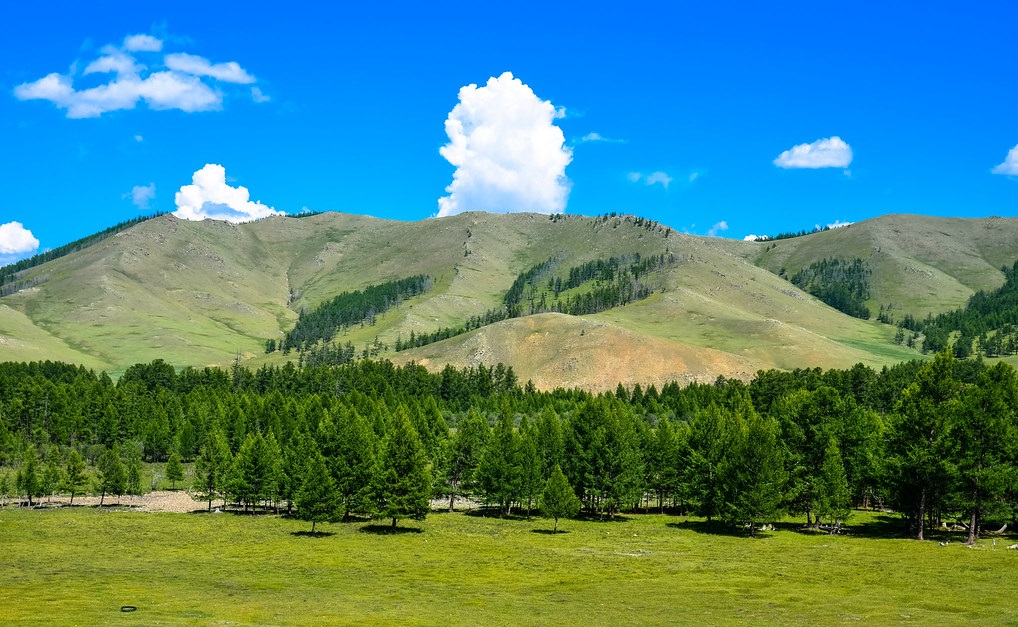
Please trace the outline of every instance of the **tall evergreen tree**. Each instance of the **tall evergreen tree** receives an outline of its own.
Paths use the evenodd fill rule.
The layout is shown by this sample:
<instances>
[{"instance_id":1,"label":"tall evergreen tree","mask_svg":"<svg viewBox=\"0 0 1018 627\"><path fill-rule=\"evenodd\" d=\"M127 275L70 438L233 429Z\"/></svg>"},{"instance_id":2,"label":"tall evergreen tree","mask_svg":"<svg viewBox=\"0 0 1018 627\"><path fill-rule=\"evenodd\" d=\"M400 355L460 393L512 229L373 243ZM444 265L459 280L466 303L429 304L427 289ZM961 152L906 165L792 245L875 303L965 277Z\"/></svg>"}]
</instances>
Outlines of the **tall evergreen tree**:
<instances>
[{"instance_id":1,"label":"tall evergreen tree","mask_svg":"<svg viewBox=\"0 0 1018 627\"><path fill-rule=\"evenodd\" d=\"M550 477L545 484L541 497L541 511L544 516L555 518L554 531L557 534L558 521L560 517L571 517L577 514L581 506L580 500L576 495L560 467L555 466Z\"/></svg>"},{"instance_id":2,"label":"tall evergreen tree","mask_svg":"<svg viewBox=\"0 0 1018 627\"><path fill-rule=\"evenodd\" d=\"M70 499L69 504L73 505L73 498L83 489L87 482L86 468L86 464L78 450L72 448L67 458L64 477L63 489L70 494Z\"/></svg>"},{"instance_id":3,"label":"tall evergreen tree","mask_svg":"<svg viewBox=\"0 0 1018 627\"><path fill-rule=\"evenodd\" d=\"M195 492L195 496L208 501L208 508L210 512L213 499L218 496L224 498L227 493L232 465L232 455L224 432L216 426L208 432L204 443L195 462L193 488Z\"/></svg>"},{"instance_id":4,"label":"tall evergreen tree","mask_svg":"<svg viewBox=\"0 0 1018 627\"><path fill-rule=\"evenodd\" d=\"M493 429L478 465L475 476L477 484L487 503L498 505L500 513L511 514L512 503L519 498L520 473L519 458L519 439L513 427L512 419L504 412Z\"/></svg>"},{"instance_id":5,"label":"tall evergreen tree","mask_svg":"<svg viewBox=\"0 0 1018 627\"><path fill-rule=\"evenodd\" d=\"M39 467L39 461L35 445L30 445L25 451L21 461L21 465L18 470L16 481L17 488L20 494L27 496L29 504L29 508L33 506L33 497L41 496L43 491L43 484Z\"/></svg>"},{"instance_id":6,"label":"tall evergreen tree","mask_svg":"<svg viewBox=\"0 0 1018 627\"><path fill-rule=\"evenodd\" d=\"M126 490L126 475L120 454L119 445L114 444L112 448L105 449L100 455L97 463L98 477L98 488L101 493L99 508L104 504L104 500L107 493L115 495L119 498Z\"/></svg>"},{"instance_id":7,"label":"tall evergreen tree","mask_svg":"<svg viewBox=\"0 0 1018 627\"><path fill-rule=\"evenodd\" d=\"M324 458L317 450L313 450L304 468L302 484L295 497L296 511L296 516L301 520L313 522L311 532L314 533L316 524L322 522L334 522L340 518L340 495L333 478L326 466Z\"/></svg>"},{"instance_id":8,"label":"tall evergreen tree","mask_svg":"<svg viewBox=\"0 0 1018 627\"><path fill-rule=\"evenodd\" d=\"M1010 365L1001 361L980 374L977 384L965 390L958 415L952 429L952 438L956 445L958 484L956 500L969 516L969 528L968 545L974 544L984 517L988 514L1009 514L1006 501L1008 494L1018 483L1018 375Z\"/></svg>"},{"instance_id":9,"label":"tall evergreen tree","mask_svg":"<svg viewBox=\"0 0 1018 627\"><path fill-rule=\"evenodd\" d=\"M412 425L405 405L399 404L391 418L388 430L382 444L373 483L374 517L390 519L394 531L399 519L406 518L423 521L430 508L430 494L431 480L426 453L417 434Z\"/></svg>"},{"instance_id":10,"label":"tall evergreen tree","mask_svg":"<svg viewBox=\"0 0 1018 627\"><path fill-rule=\"evenodd\" d=\"M895 505L907 518L910 532L919 540L923 540L928 514L942 509L951 488L954 471L951 461L950 449L953 445L949 429L958 411L962 385L954 376L954 358L949 349L943 349L934 359L919 370L914 381L903 392L893 419L889 448L889 478Z\"/></svg>"}]
</instances>

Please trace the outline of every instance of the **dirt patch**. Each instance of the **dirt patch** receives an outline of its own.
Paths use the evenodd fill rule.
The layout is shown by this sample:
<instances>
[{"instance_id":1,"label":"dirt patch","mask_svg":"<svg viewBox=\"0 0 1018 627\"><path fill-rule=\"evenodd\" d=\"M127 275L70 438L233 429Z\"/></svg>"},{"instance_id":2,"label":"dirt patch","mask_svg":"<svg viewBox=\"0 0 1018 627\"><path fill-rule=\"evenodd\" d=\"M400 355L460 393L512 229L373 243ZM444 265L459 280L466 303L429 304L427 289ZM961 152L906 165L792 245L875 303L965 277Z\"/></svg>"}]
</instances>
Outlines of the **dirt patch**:
<instances>
[{"instance_id":1,"label":"dirt patch","mask_svg":"<svg viewBox=\"0 0 1018 627\"><path fill-rule=\"evenodd\" d=\"M208 505L207 501L196 501L185 491L156 491L140 496L107 496L103 502L104 507L117 507L127 510L147 512L167 512L184 513L207 510ZM44 498L39 505L44 508L68 506L70 498L65 496L61 497L54 496L50 499ZM97 496L75 496L73 506L97 506L101 498ZM213 502L213 508L221 504L221 499Z\"/></svg>"}]
</instances>

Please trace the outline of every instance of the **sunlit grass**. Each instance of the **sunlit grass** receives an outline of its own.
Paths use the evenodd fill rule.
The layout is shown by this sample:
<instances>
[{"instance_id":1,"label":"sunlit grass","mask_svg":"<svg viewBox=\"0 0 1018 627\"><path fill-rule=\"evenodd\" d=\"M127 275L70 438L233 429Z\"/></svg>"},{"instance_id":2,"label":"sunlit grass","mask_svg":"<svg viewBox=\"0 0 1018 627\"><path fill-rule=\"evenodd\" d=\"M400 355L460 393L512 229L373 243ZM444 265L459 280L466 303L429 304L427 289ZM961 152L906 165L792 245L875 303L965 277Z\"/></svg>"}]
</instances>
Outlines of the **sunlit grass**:
<instances>
[{"instance_id":1,"label":"sunlit grass","mask_svg":"<svg viewBox=\"0 0 1018 627\"><path fill-rule=\"evenodd\" d=\"M1017 553L983 540L977 549L884 537L898 528L869 514L857 514L853 523L871 522L876 537L833 536L795 531L795 524L758 538L704 533L702 522L673 516L637 515L618 522L561 521L565 533L550 535L551 521L496 518L462 514L432 514L425 522L401 522L402 533L391 535L365 521L324 526L325 534L310 537L308 524L280 517L224 514L149 514L81 508L31 511L6 508L0 512L0 606L5 624L334 625L480 625L484 624L593 625L724 624L810 625L861 622L867 624L1014 624L1018 611L1009 594L1018 582ZM138 612L121 614L122 605L138 606Z\"/></svg>"}]
</instances>

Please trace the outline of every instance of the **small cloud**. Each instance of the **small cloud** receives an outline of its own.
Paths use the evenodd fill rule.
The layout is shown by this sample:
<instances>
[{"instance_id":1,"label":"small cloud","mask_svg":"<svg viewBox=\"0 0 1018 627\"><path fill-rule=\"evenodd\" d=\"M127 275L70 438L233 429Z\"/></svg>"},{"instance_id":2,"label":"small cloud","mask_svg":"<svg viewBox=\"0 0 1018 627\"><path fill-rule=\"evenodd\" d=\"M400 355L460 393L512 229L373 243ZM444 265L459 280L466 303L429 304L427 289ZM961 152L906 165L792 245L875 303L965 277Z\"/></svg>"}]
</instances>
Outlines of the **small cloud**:
<instances>
[{"instance_id":1,"label":"small cloud","mask_svg":"<svg viewBox=\"0 0 1018 627\"><path fill-rule=\"evenodd\" d=\"M185 53L176 53L165 56L165 64L170 70L201 77L207 76L223 82L243 84L254 83L256 79L245 71L240 65L235 62L212 64L206 59L202 57Z\"/></svg>"},{"instance_id":2,"label":"small cloud","mask_svg":"<svg viewBox=\"0 0 1018 627\"><path fill-rule=\"evenodd\" d=\"M217 164L206 164L203 168L193 174L191 185L182 186L175 196L177 210L172 214L179 218L191 220L216 219L236 223L247 222L275 215L285 214L261 203L251 201L248 189L242 186L234 187L227 184L225 168Z\"/></svg>"},{"instance_id":3,"label":"small cloud","mask_svg":"<svg viewBox=\"0 0 1018 627\"><path fill-rule=\"evenodd\" d=\"M853 158L851 147L838 136L821 139L809 144L801 144L781 153L773 162L776 166L786 169L813 169L834 167L841 168L847 168Z\"/></svg>"},{"instance_id":4,"label":"small cloud","mask_svg":"<svg viewBox=\"0 0 1018 627\"><path fill-rule=\"evenodd\" d=\"M572 159L572 150L566 146L563 131L553 122L565 115L565 110L539 98L533 90L510 72L505 72L498 77L491 77L483 87L472 83L459 90L459 101L448 115L445 126L449 142L440 148L439 153L456 168L452 182L444 189L449 194L438 200L438 217L453 215L466 211L559 213L565 210L571 184L565 174L565 169Z\"/></svg>"},{"instance_id":5,"label":"small cloud","mask_svg":"<svg viewBox=\"0 0 1018 627\"><path fill-rule=\"evenodd\" d=\"M707 235L709 237L717 237L720 233L728 230L729 228L726 221L721 221L716 223L708 230Z\"/></svg>"},{"instance_id":6,"label":"small cloud","mask_svg":"<svg viewBox=\"0 0 1018 627\"><path fill-rule=\"evenodd\" d=\"M572 144L595 143L626 143L625 140L608 138L596 132L590 132L577 140L573 140Z\"/></svg>"},{"instance_id":7,"label":"small cloud","mask_svg":"<svg viewBox=\"0 0 1018 627\"><path fill-rule=\"evenodd\" d=\"M1009 151L1004 161L995 167L990 171L995 174L1018 176L1018 145L1017 145Z\"/></svg>"},{"instance_id":8,"label":"small cloud","mask_svg":"<svg viewBox=\"0 0 1018 627\"><path fill-rule=\"evenodd\" d=\"M30 230L24 228L23 223L13 221L0 225L0 265L5 265L31 256L38 250L40 243Z\"/></svg>"},{"instance_id":9,"label":"small cloud","mask_svg":"<svg viewBox=\"0 0 1018 627\"><path fill-rule=\"evenodd\" d=\"M699 178L700 174L699 172L695 171L689 175L688 179L689 183L693 183L694 182Z\"/></svg>"},{"instance_id":10,"label":"small cloud","mask_svg":"<svg viewBox=\"0 0 1018 627\"><path fill-rule=\"evenodd\" d=\"M125 194L124 198L130 197L134 205L141 209L146 210L150 208L150 201L155 197L156 187L153 182L146 186L134 186L129 194Z\"/></svg>"},{"instance_id":11,"label":"small cloud","mask_svg":"<svg viewBox=\"0 0 1018 627\"><path fill-rule=\"evenodd\" d=\"M113 111L134 109L140 101L154 110L176 109L187 112L209 111L222 109L223 93L219 87L220 83L251 84L256 79L235 62L213 64L203 57L182 53L168 54L161 61L153 58L151 53L162 51L163 40L147 35L132 35L125 38L122 46L106 45L100 51L101 55L86 65L81 75L108 75L100 85L78 90L73 86L78 64L73 64L69 74L51 73L35 81L15 86L14 95L18 100L45 100L66 111L67 118L94 118ZM151 62L147 65L138 61L137 53L144 53Z\"/></svg>"},{"instance_id":12,"label":"small cloud","mask_svg":"<svg viewBox=\"0 0 1018 627\"><path fill-rule=\"evenodd\" d=\"M646 175L639 172L632 172L627 175L628 180L635 183L643 182L646 186L651 186L655 184L661 184L663 188L667 190L673 178L666 173L661 171L656 171Z\"/></svg>"},{"instance_id":13,"label":"small cloud","mask_svg":"<svg viewBox=\"0 0 1018 627\"><path fill-rule=\"evenodd\" d=\"M271 97L263 93L260 88L256 87L252 87L251 92L252 98L255 103L264 103L270 101Z\"/></svg>"},{"instance_id":14,"label":"small cloud","mask_svg":"<svg viewBox=\"0 0 1018 627\"><path fill-rule=\"evenodd\" d=\"M849 221L843 222L837 219L832 223L830 223L825 226L829 229L833 229L840 228L852 225L854 222Z\"/></svg>"},{"instance_id":15,"label":"small cloud","mask_svg":"<svg viewBox=\"0 0 1018 627\"><path fill-rule=\"evenodd\" d=\"M163 42L159 39L150 35L144 34L126 36L123 43L123 50L130 52L158 52L162 50Z\"/></svg>"},{"instance_id":16,"label":"small cloud","mask_svg":"<svg viewBox=\"0 0 1018 627\"><path fill-rule=\"evenodd\" d=\"M744 235L743 241L750 241L748 242L756 241L762 239L766 239L759 236L758 236L754 234L750 234L745 236Z\"/></svg>"}]
</instances>

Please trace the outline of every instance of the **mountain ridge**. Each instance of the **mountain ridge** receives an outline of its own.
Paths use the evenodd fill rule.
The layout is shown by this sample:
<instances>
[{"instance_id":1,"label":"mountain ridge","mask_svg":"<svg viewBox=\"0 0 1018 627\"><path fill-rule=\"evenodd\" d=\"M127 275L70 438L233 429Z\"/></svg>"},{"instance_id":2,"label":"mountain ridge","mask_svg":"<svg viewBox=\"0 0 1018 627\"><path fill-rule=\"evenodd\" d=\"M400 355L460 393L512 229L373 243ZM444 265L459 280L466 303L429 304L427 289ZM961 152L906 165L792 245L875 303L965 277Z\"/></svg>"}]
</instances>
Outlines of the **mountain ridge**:
<instances>
[{"instance_id":1,"label":"mountain ridge","mask_svg":"<svg viewBox=\"0 0 1018 627\"><path fill-rule=\"evenodd\" d=\"M165 215L146 220L82 250L26 270L22 275L38 284L0 299L0 360L58 359L118 373L131 364L159 358L178 366L279 363L296 357L264 353L265 342L291 330L299 314L343 292L423 273L433 278L435 286L365 326L347 329L335 340L361 348L373 342L389 348L379 353L398 362L414 360L434 368L478 364L478 347L542 387L611 388L617 383L711 380L719 375L746 378L758 369L891 364L920 354L893 344L894 326L850 318L817 301L782 278L813 261L832 256L863 258L872 268L871 302L918 316L959 306L975 291L1004 283L999 267L1018 258L1018 220L1004 218L962 219L893 215L793 238L752 243L692 236L635 216L600 216L467 213L415 222L402 222L344 213L325 213L304 217L274 217L250 223L190 222ZM650 275L653 294L648 299L592 315L543 314L503 321L435 344L395 353L395 338L457 324L500 304L503 296L518 274L554 256L566 267L616 255L674 255L679 261Z\"/></svg>"}]
</instances>

